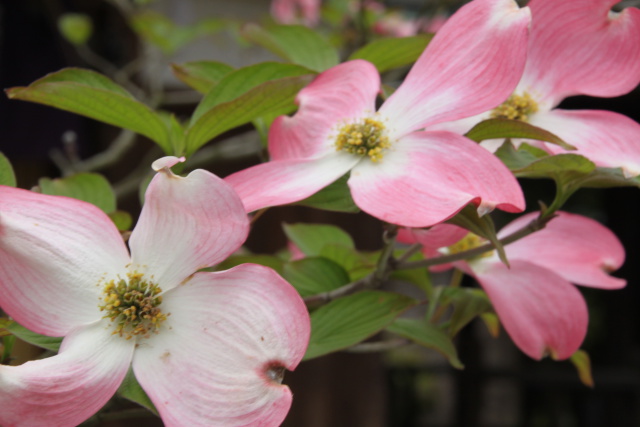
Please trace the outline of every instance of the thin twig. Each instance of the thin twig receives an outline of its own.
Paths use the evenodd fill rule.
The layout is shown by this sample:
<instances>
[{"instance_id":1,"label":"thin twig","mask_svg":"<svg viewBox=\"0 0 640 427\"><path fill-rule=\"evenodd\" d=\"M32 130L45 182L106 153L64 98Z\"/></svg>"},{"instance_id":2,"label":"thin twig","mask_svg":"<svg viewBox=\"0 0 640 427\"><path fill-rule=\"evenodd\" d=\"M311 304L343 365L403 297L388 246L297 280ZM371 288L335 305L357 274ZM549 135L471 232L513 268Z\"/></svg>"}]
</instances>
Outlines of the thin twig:
<instances>
[{"instance_id":1,"label":"thin twig","mask_svg":"<svg viewBox=\"0 0 640 427\"><path fill-rule=\"evenodd\" d=\"M421 268L450 263L478 256L495 249L494 243L488 243L479 247L453 254L419 261L400 263L396 265L396 269L410 269ZM539 217L533 220L527 225L521 229L499 240L502 245L507 245L544 228L546 225L554 216L543 218Z\"/></svg>"}]
</instances>

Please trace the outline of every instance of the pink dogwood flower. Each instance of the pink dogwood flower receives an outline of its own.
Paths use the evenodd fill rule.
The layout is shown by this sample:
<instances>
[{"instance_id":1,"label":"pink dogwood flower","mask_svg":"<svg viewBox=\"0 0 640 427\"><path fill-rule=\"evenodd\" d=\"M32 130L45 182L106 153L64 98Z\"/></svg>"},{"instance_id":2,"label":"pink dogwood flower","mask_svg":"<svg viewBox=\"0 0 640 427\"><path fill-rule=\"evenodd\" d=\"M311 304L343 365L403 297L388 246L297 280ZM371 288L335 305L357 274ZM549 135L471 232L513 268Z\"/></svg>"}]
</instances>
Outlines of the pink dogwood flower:
<instances>
[{"instance_id":1,"label":"pink dogwood flower","mask_svg":"<svg viewBox=\"0 0 640 427\"><path fill-rule=\"evenodd\" d=\"M521 211L525 205L520 187L508 169L492 155L470 140L451 132L430 130L430 125L473 115L502 103L515 88L524 66L530 16L528 9L521 9L511 0L474 0L453 15L435 36L401 85L376 112L375 101L381 87L380 76L373 65L363 60L353 60L334 67L322 73L296 97L300 108L293 117L281 116L272 123L269 135L270 161L233 174L225 179L239 193L247 211L299 201L315 193L350 171L348 184L355 203L364 211L384 221L414 227L428 226L448 219L469 203L474 203L482 215L496 207L511 212Z\"/></svg>"},{"instance_id":2,"label":"pink dogwood flower","mask_svg":"<svg viewBox=\"0 0 640 427\"><path fill-rule=\"evenodd\" d=\"M548 354L557 359L567 359L580 347L586 334L588 322L587 306L581 294L573 284L600 289L618 289L626 286L626 281L606 274L619 268L624 261L624 249L615 235L605 227L594 220L575 214L561 212L543 229L504 247L510 267L501 262L494 250L470 260L455 262L454 265L475 278L486 292L507 332L518 347L526 354L537 360ZM407 243L420 242L427 257L431 257L475 247L485 243L478 237L454 225L440 224L429 230L401 230L399 240ZM510 223L497 234L502 238L524 227L539 214L534 212L523 216Z\"/></svg>"},{"instance_id":3,"label":"pink dogwood flower","mask_svg":"<svg viewBox=\"0 0 640 427\"><path fill-rule=\"evenodd\" d=\"M272 0L271 5L271 15L278 23L285 24L296 24L300 23L309 27L313 27L318 24L320 16L320 6L321 0Z\"/></svg>"},{"instance_id":4,"label":"pink dogwood flower","mask_svg":"<svg viewBox=\"0 0 640 427\"><path fill-rule=\"evenodd\" d=\"M501 117L523 120L554 133L578 149L572 153L582 154L602 167L621 167L626 176L640 175L640 125L626 116L614 112L598 110L567 110L556 108L563 99L576 95L586 95L600 97L616 97L630 92L640 81L640 10L629 7L618 13L609 10L618 0L532 0L527 4L532 13L532 26L526 66L521 80L513 94L505 104L494 110L456 123L446 123L439 128L465 133L479 121L492 117ZM564 151L561 147L550 144L537 143L553 155ZM492 151L498 147L497 140L485 145Z\"/></svg>"},{"instance_id":5,"label":"pink dogwood flower","mask_svg":"<svg viewBox=\"0 0 640 427\"><path fill-rule=\"evenodd\" d=\"M294 369L304 355L310 332L308 312L296 291L276 273L263 266L247 264L222 272L199 271L221 261L243 243L248 233L248 222L240 199L224 181L204 170L193 171L185 178L174 175L169 168L180 160L174 157L165 157L152 164L157 173L148 187L144 208L129 241L131 256L121 236L109 218L96 207L82 201L0 186L0 307L16 321L34 332L55 337L64 336L58 355L17 366L0 365L0 426L76 426L100 409L113 396L130 368L168 426L276 426L281 424L291 404L291 391L279 382L283 369Z\"/></svg>"}]
</instances>

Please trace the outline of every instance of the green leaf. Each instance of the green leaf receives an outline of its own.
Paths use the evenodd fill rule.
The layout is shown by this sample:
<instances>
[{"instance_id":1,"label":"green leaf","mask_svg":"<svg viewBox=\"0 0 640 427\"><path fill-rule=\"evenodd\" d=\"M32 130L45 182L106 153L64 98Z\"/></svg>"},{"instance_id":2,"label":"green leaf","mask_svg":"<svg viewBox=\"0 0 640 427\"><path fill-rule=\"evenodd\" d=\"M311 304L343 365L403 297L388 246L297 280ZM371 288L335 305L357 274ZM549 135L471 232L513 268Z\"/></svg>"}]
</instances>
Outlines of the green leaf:
<instances>
[{"instance_id":1,"label":"green leaf","mask_svg":"<svg viewBox=\"0 0 640 427\"><path fill-rule=\"evenodd\" d=\"M338 264L328 259L320 257L308 257L303 259L290 262L284 264L283 277L299 292L302 297L310 296L333 290L350 283L350 278L347 272Z\"/></svg>"},{"instance_id":2,"label":"green leaf","mask_svg":"<svg viewBox=\"0 0 640 427\"><path fill-rule=\"evenodd\" d=\"M172 71L177 78L195 90L203 94L207 93L222 80L223 77L232 72L234 68L224 63L216 61L196 61L179 65L177 64L171 64Z\"/></svg>"},{"instance_id":3,"label":"green leaf","mask_svg":"<svg viewBox=\"0 0 640 427\"><path fill-rule=\"evenodd\" d=\"M319 256L323 247L329 244L336 244L353 249L354 243L350 235L338 227L333 225L296 223L297 224L283 224L284 231L289 240L293 243L307 256Z\"/></svg>"},{"instance_id":4,"label":"green leaf","mask_svg":"<svg viewBox=\"0 0 640 427\"><path fill-rule=\"evenodd\" d=\"M351 281L359 280L372 272L376 265L377 260L379 256L379 252L375 252L366 254L359 252L355 249L341 244L325 244L320 251L320 255L335 262L344 268L348 273Z\"/></svg>"},{"instance_id":5,"label":"green leaf","mask_svg":"<svg viewBox=\"0 0 640 427\"><path fill-rule=\"evenodd\" d=\"M389 331L405 338L409 339L422 346L433 349L439 352L448 359L449 363L455 368L463 370L464 366L458 358L457 351L450 337L435 325L426 322L422 320L398 318L386 329Z\"/></svg>"},{"instance_id":6,"label":"green leaf","mask_svg":"<svg viewBox=\"0 0 640 427\"><path fill-rule=\"evenodd\" d=\"M403 295L379 291L365 291L335 300L311 313L311 335L309 345L303 360L310 359L352 346L368 338L384 328L400 314L417 303L416 301Z\"/></svg>"},{"instance_id":7,"label":"green leaf","mask_svg":"<svg viewBox=\"0 0 640 427\"><path fill-rule=\"evenodd\" d=\"M63 13L58 20L58 27L61 34L66 40L75 45L85 45L93 32L93 25L91 19L88 15L80 13Z\"/></svg>"},{"instance_id":8,"label":"green leaf","mask_svg":"<svg viewBox=\"0 0 640 427\"><path fill-rule=\"evenodd\" d=\"M57 352L64 337L51 337L35 333L29 330L15 322L13 322L5 328L18 338L26 342L36 346Z\"/></svg>"},{"instance_id":9,"label":"green leaf","mask_svg":"<svg viewBox=\"0 0 640 427\"><path fill-rule=\"evenodd\" d=\"M9 98L39 103L78 114L119 127L131 130L147 137L158 143L167 154L172 153L168 130L157 113L137 100L123 88L101 74L88 70L73 68L68 68L48 75L34 82L26 87L17 87L11 88L6 91Z\"/></svg>"},{"instance_id":10,"label":"green leaf","mask_svg":"<svg viewBox=\"0 0 640 427\"><path fill-rule=\"evenodd\" d=\"M397 38L386 38L373 41L351 54L348 60L359 59L364 59L374 64L380 73L396 68L414 63L417 60L433 37L430 33L416 36Z\"/></svg>"},{"instance_id":11,"label":"green leaf","mask_svg":"<svg viewBox=\"0 0 640 427\"><path fill-rule=\"evenodd\" d=\"M221 103L206 112L187 130L185 143L186 147L186 156L190 155L207 142L226 131L268 114L276 115L287 114L295 109L294 99L298 92L311 81L312 75L291 77L274 80L264 83L250 90L232 101Z\"/></svg>"},{"instance_id":12,"label":"green leaf","mask_svg":"<svg viewBox=\"0 0 640 427\"><path fill-rule=\"evenodd\" d=\"M248 263L253 263L269 267L282 275L284 262L283 260L273 255L253 254L242 254L238 255L233 255L229 257L224 261L216 266L215 271L226 270L241 264Z\"/></svg>"},{"instance_id":13,"label":"green leaf","mask_svg":"<svg viewBox=\"0 0 640 427\"><path fill-rule=\"evenodd\" d=\"M492 305L485 292L480 289L470 288L452 288L448 287L444 289L443 295L444 301L451 301L453 305L454 309L449 322L449 335L454 336L465 326L474 319L482 314L493 310Z\"/></svg>"},{"instance_id":14,"label":"green leaf","mask_svg":"<svg viewBox=\"0 0 640 427\"><path fill-rule=\"evenodd\" d=\"M139 404L158 416L157 410L150 399L137 380L132 369L129 369L123 381L117 391L120 396Z\"/></svg>"},{"instance_id":15,"label":"green leaf","mask_svg":"<svg viewBox=\"0 0 640 427\"><path fill-rule=\"evenodd\" d=\"M537 160L525 167L513 171L518 177L537 178L551 178L560 182L567 182L576 178L581 178L594 171L596 167L594 163L585 157L577 154L556 154L558 155L548 156Z\"/></svg>"},{"instance_id":16,"label":"green leaf","mask_svg":"<svg viewBox=\"0 0 640 427\"><path fill-rule=\"evenodd\" d=\"M455 216L447 221L447 222L464 228L494 244L496 250L502 262L508 266L508 262L504 248L497 236L492 218L488 215L479 216L475 205L469 204Z\"/></svg>"},{"instance_id":17,"label":"green leaf","mask_svg":"<svg viewBox=\"0 0 640 427\"><path fill-rule=\"evenodd\" d=\"M473 127L465 136L470 139L477 142L490 139L515 138L522 138L549 142L558 145L567 150L575 150L575 147L567 143L554 134L543 129L532 125L526 122L501 118L495 118L482 121Z\"/></svg>"},{"instance_id":18,"label":"green leaf","mask_svg":"<svg viewBox=\"0 0 640 427\"><path fill-rule=\"evenodd\" d=\"M480 315L481 320L485 323L488 331L492 337L496 338L499 336L500 328L500 321L497 315L493 312L487 312Z\"/></svg>"},{"instance_id":19,"label":"green leaf","mask_svg":"<svg viewBox=\"0 0 640 427\"><path fill-rule=\"evenodd\" d=\"M339 64L339 57L337 51L318 33L304 26L286 25L276 25L265 29L255 24L247 24L242 31L242 35L248 40L265 48L273 53L290 62L301 65L313 70L320 72Z\"/></svg>"},{"instance_id":20,"label":"green leaf","mask_svg":"<svg viewBox=\"0 0 640 427\"><path fill-rule=\"evenodd\" d=\"M132 223L132 218L129 213L124 211L116 210L107 214L114 223L119 231L126 231L131 229Z\"/></svg>"},{"instance_id":21,"label":"green leaf","mask_svg":"<svg viewBox=\"0 0 640 427\"><path fill-rule=\"evenodd\" d=\"M217 105L234 100L251 90L265 83L289 77L307 76L315 73L307 68L292 64L285 64L273 62L265 62L238 69L229 73L216 85L206 95L197 107L192 116L191 123L193 124L207 112Z\"/></svg>"},{"instance_id":22,"label":"green leaf","mask_svg":"<svg viewBox=\"0 0 640 427\"><path fill-rule=\"evenodd\" d=\"M17 184L14 172L11 164L7 158L0 151L0 185L3 185L12 187L16 187Z\"/></svg>"},{"instance_id":23,"label":"green leaf","mask_svg":"<svg viewBox=\"0 0 640 427\"><path fill-rule=\"evenodd\" d=\"M304 200L294 203L297 205L307 206L319 209L331 211L342 212L355 213L360 211L359 207L354 203L350 190L347 184L349 175L347 174L328 186Z\"/></svg>"},{"instance_id":24,"label":"green leaf","mask_svg":"<svg viewBox=\"0 0 640 427\"><path fill-rule=\"evenodd\" d=\"M80 173L68 177L56 179L42 178L39 181L39 185L43 194L65 196L88 202L94 204L106 213L114 212L116 205L116 200L115 195L108 181L101 175L93 173Z\"/></svg>"},{"instance_id":25,"label":"green leaf","mask_svg":"<svg viewBox=\"0 0 640 427\"><path fill-rule=\"evenodd\" d=\"M508 140L499 147L494 154L512 171L521 169L540 159L549 155L548 153L535 147L525 144L521 144L518 149Z\"/></svg>"},{"instance_id":26,"label":"green leaf","mask_svg":"<svg viewBox=\"0 0 640 427\"><path fill-rule=\"evenodd\" d=\"M587 386L593 388L594 386L594 382L592 374L590 357L586 351L582 350L577 350L570 358L571 363L574 365L578 373L578 375L582 383Z\"/></svg>"},{"instance_id":27,"label":"green leaf","mask_svg":"<svg viewBox=\"0 0 640 427\"><path fill-rule=\"evenodd\" d=\"M223 20L217 19L209 19L185 26L179 26L165 16L149 9L147 9L131 16L130 22L133 29L144 39L160 48L166 54L171 54L195 39L199 37L217 32L225 28L226 25Z\"/></svg>"},{"instance_id":28,"label":"green leaf","mask_svg":"<svg viewBox=\"0 0 640 427\"><path fill-rule=\"evenodd\" d=\"M416 268L414 269L401 269L392 271L390 278L393 279L411 283L417 286L424 291L426 295L431 295L432 291L432 284L429 272L429 270L425 268ZM424 257L422 253L418 251L406 260L404 260L410 262L424 260ZM394 258L397 259L406 251L403 250L394 251Z\"/></svg>"}]
</instances>

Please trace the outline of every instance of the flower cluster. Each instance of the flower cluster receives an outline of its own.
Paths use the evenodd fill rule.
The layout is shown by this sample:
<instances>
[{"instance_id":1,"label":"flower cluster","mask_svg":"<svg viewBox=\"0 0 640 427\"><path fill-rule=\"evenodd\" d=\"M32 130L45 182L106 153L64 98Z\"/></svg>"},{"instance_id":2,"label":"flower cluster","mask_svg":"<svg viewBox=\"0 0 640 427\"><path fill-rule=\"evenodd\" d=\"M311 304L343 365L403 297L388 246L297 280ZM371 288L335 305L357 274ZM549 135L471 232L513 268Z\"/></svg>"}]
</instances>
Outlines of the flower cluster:
<instances>
[{"instance_id":1,"label":"flower cluster","mask_svg":"<svg viewBox=\"0 0 640 427\"><path fill-rule=\"evenodd\" d=\"M95 206L75 199L0 186L0 308L19 324L38 334L64 338L58 355L17 366L0 365L0 426L73 426L85 421L112 397L130 372L135 376L167 426L277 426L284 420L293 399L289 388L281 384L283 369L293 370L305 356L311 333L310 316L300 293L271 268L245 263L225 271L212 270L243 244L249 232L248 212L302 201L344 177L354 204L366 213L399 229L399 242L418 243L429 261L484 246L488 240L448 222L471 204L480 220L495 209L517 214L526 210L524 195L514 173L494 154L505 140L478 143L464 135L477 124L488 119L524 122L555 134L569 145L561 146L538 140L512 139L513 149L527 144L550 156L571 151L604 168L620 168L626 179L640 175L640 125L619 113L557 109L562 100L573 95L612 97L630 92L640 80L640 9L609 10L616 0L532 0L522 8L513 0L472 0L444 22L397 89L385 88L375 64L362 59L349 60L322 71L296 95L297 112L275 118L268 131L268 161L221 178L199 168L183 178L170 170L185 159L167 155L152 164L156 173L146 191L143 209L127 245L109 217ZM624 248L610 230L584 216L554 210L542 230L507 245L501 257L494 249L434 269L458 268L478 281L513 342L531 358L567 359L579 349L587 332L588 310L576 285L605 289L621 289L627 282L608 275L624 262ZM282 23L318 24L320 0L273 0L272 15ZM508 236L548 213L526 213L498 232L497 239Z\"/></svg>"}]
</instances>

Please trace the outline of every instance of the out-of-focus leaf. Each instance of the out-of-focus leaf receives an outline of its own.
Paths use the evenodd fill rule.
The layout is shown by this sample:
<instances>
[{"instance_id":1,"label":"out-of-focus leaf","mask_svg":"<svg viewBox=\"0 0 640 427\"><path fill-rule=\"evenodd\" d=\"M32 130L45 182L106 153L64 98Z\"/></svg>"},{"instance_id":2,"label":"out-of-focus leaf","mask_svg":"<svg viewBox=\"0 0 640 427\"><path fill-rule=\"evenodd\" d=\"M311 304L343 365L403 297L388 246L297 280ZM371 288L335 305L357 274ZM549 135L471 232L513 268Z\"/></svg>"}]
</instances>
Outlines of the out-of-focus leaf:
<instances>
[{"instance_id":1,"label":"out-of-focus leaf","mask_svg":"<svg viewBox=\"0 0 640 427\"><path fill-rule=\"evenodd\" d=\"M81 45L86 44L88 40L91 36L93 31L93 25L89 16L81 13L63 13L58 20L58 27L61 34L66 40L75 45Z\"/></svg>"},{"instance_id":2,"label":"out-of-focus leaf","mask_svg":"<svg viewBox=\"0 0 640 427\"><path fill-rule=\"evenodd\" d=\"M114 223L119 231L126 231L131 229L132 223L132 219L129 213L124 211L117 210L107 214Z\"/></svg>"},{"instance_id":3,"label":"out-of-focus leaf","mask_svg":"<svg viewBox=\"0 0 640 427\"><path fill-rule=\"evenodd\" d=\"M169 133L163 121L155 111L138 101L123 88L101 74L88 70L73 68L68 68L48 75L25 87L13 87L6 91L9 98L39 103L78 114L116 126L131 130L148 137L154 141L168 154L173 154L169 138Z\"/></svg>"},{"instance_id":4,"label":"out-of-focus leaf","mask_svg":"<svg viewBox=\"0 0 640 427\"><path fill-rule=\"evenodd\" d=\"M387 326L400 314L417 303L416 301L403 295L379 291L366 291L335 300L311 313L311 334L309 346L303 359L307 360L352 346L370 337Z\"/></svg>"},{"instance_id":5,"label":"out-of-focus leaf","mask_svg":"<svg viewBox=\"0 0 640 427\"><path fill-rule=\"evenodd\" d=\"M265 48L275 54L292 63L301 65L313 70L320 72L339 64L339 57L337 51L318 33L304 26L286 25L277 25L266 28L261 27L255 24L247 24L241 32L246 39Z\"/></svg>"},{"instance_id":6,"label":"out-of-focus leaf","mask_svg":"<svg viewBox=\"0 0 640 427\"><path fill-rule=\"evenodd\" d=\"M157 410L148 396L137 381L132 369L129 370L122 383L118 389L117 392L120 396L139 404L158 416Z\"/></svg>"},{"instance_id":7,"label":"out-of-focus leaf","mask_svg":"<svg viewBox=\"0 0 640 427\"><path fill-rule=\"evenodd\" d=\"M484 322L491 336L495 338L499 337L500 329L500 322L498 317L495 313L491 312L487 312L480 315L481 320Z\"/></svg>"},{"instance_id":8,"label":"out-of-focus leaf","mask_svg":"<svg viewBox=\"0 0 640 427\"><path fill-rule=\"evenodd\" d=\"M532 125L526 122L501 118L483 120L467 132L465 136L470 139L477 142L490 139L515 138L520 138L550 142L568 150L575 150L575 148L554 134L543 129Z\"/></svg>"},{"instance_id":9,"label":"out-of-focus leaf","mask_svg":"<svg viewBox=\"0 0 640 427\"><path fill-rule=\"evenodd\" d=\"M158 47L166 54L171 54L195 39L205 35L212 34L225 28L226 24L222 19L207 19L188 26L179 26L165 16L148 8L130 17L132 27L140 36Z\"/></svg>"},{"instance_id":10,"label":"out-of-focus leaf","mask_svg":"<svg viewBox=\"0 0 640 427\"><path fill-rule=\"evenodd\" d=\"M594 383L592 374L590 358L587 352L583 350L577 350L570 358L571 363L574 365L578 373L580 379L583 384L587 386L592 388L594 387Z\"/></svg>"},{"instance_id":11,"label":"out-of-focus leaf","mask_svg":"<svg viewBox=\"0 0 640 427\"><path fill-rule=\"evenodd\" d=\"M449 335L454 336L466 325L475 318L486 312L492 312L492 305L485 292L480 289L470 288L451 288L447 287L442 294L443 301L451 301L453 305L454 309L449 322Z\"/></svg>"},{"instance_id":12,"label":"out-of-focus leaf","mask_svg":"<svg viewBox=\"0 0 640 427\"><path fill-rule=\"evenodd\" d=\"M180 80L195 90L203 94L207 93L216 85L228 74L234 70L234 68L224 63L216 61L195 61L182 64L171 64L174 75Z\"/></svg>"},{"instance_id":13,"label":"out-of-focus leaf","mask_svg":"<svg viewBox=\"0 0 640 427\"><path fill-rule=\"evenodd\" d=\"M35 333L29 330L15 322L13 322L5 328L18 338L26 342L36 346L57 352L64 337L51 337Z\"/></svg>"},{"instance_id":14,"label":"out-of-focus leaf","mask_svg":"<svg viewBox=\"0 0 640 427\"><path fill-rule=\"evenodd\" d=\"M351 54L348 60L359 59L364 59L374 64L380 73L387 71L391 69L411 64L417 60L433 37L430 33L416 36L378 39L373 41Z\"/></svg>"},{"instance_id":15,"label":"out-of-focus leaf","mask_svg":"<svg viewBox=\"0 0 640 427\"><path fill-rule=\"evenodd\" d=\"M81 173L67 177L57 179L41 178L38 183L43 194L65 196L85 201L94 204L106 213L112 213L116 208L116 200L115 195L108 181L101 175L93 173Z\"/></svg>"},{"instance_id":16,"label":"out-of-focus leaf","mask_svg":"<svg viewBox=\"0 0 640 427\"><path fill-rule=\"evenodd\" d=\"M296 288L302 297L310 296L333 290L349 283L350 278L347 272L338 264L328 259L320 257L309 257L287 263L284 264L283 277Z\"/></svg>"},{"instance_id":17,"label":"out-of-focus leaf","mask_svg":"<svg viewBox=\"0 0 640 427\"><path fill-rule=\"evenodd\" d=\"M203 115L214 107L226 102L234 100L251 90L265 83L270 82L289 77L310 76L316 73L307 68L293 64L285 64L273 62L266 62L248 66L228 73L202 100L197 107L192 116L191 123L197 122Z\"/></svg>"},{"instance_id":18,"label":"out-of-focus leaf","mask_svg":"<svg viewBox=\"0 0 640 427\"><path fill-rule=\"evenodd\" d=\"M306 256L319 256L323 247L330 244L336 244L351 248L355 247L351 236L343 230L336 226L324 224L315 224L298 223L294 224L283 224L283 228L286 235Z\"/></svg>"},{"instance_id":19,"label":"out-of-focus leaf","mask_svg":"<svg viewBox=\"0 0 640 427\"><path fill-rule=\"evenodd\" d=\"M427 296L430 296L432 291L432 284L428 269L424 268L418 268L414 269L401 269L392 271L390 278L407 282L409 282L417 286L424 291ZM410 262L423 260L424 258L423 254L419 251L404 261ZM400 251L395 251L394 258L398 259L405 250Z\"/></svg>"},{"instance_id":20,"label":"out-of-focus leaf","mask_svg":"<svg viewBox=\"0 0 640 427\"><path fill-rule=\"evenodd\" d=\"M282 275L283 271L284 261L276 256L260 254L239 254L237 255L233 255L229 257L224 261L216 266L215 270L226 270L241 264L252 263L269 267Z\"/></svg>"},{"instance_id":21,"label":"out-of-focus leaf","mask_svg":"<svg viewBox=\"0 0 640 427\"><path fill-rule=\"evenodd\" d=\"M391 332L411 340L422 346L436 350L446 357L451 365L458 369L463 369L464 365L459 360L456 349L450 337L435 325L426 322L422 320L398 318L389 326L386 329Z\"/></svg>"},{"instance_id":22,"label":"out-of-focus leaf","mask_svg":"<svg viewBox=\"0 0 640 427\"><path fill-rule=\"evenodd\" d=\"M7 158L0 151L0 185L15 187L17 186L15 175L11 164Z\"/></svg>"},{"instance_id":23,"label":"out-of-focus leaf","mask_svg":"<svg viewBox=\"0 0 640 427\"><path fill-rule=\"evenodd\" d=\"M249 122L257 118L267 115L277 115L290 113L295 107L294 99L298 92L311 81L312 76L306 75L279 79L266 82L250 90L232 101L220 103L202 115L187 131L185 139L186 149L186 156L190 155L207 142L226 131Z\"/></svg>"},{"instance_id":24,"label":"out-of-focus leaf","mask_svg":"<svg viewBox=\"0 0 640 427\"><path fill-rule=\"evenodd\" d=\"M340 178L336 181L318 192L307 198L296 203L298 205L307 206L331 211L355 213L361 211L354 202L349 188L347 182L348 174Z\"/></svg>"}]
</instances>

